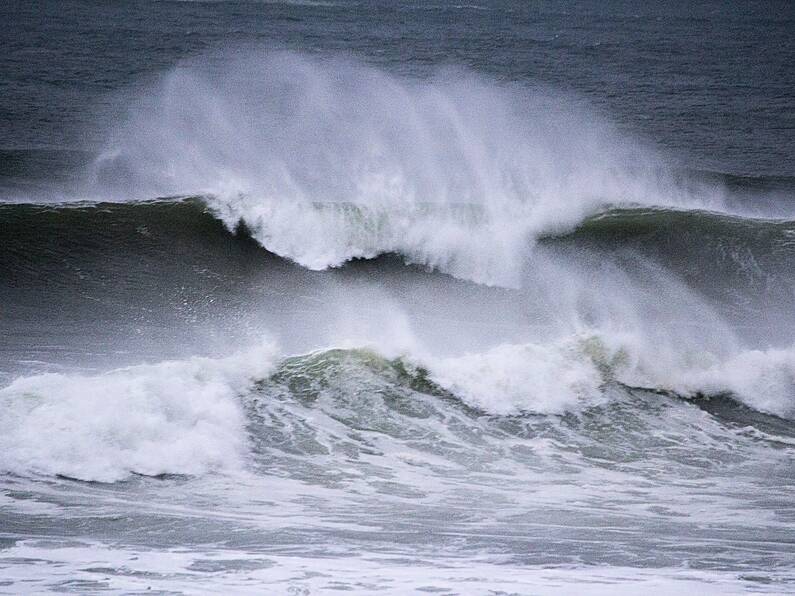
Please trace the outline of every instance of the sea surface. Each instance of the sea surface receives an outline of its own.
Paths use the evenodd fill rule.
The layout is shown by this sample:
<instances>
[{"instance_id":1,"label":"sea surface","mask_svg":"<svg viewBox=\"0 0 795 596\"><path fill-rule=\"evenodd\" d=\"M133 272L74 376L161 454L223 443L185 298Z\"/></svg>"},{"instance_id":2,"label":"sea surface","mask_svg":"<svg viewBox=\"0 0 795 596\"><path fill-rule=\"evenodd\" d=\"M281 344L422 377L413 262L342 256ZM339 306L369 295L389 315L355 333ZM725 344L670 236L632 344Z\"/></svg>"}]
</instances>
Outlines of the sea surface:
<instances>
[{"instance_id":1,"label":"sea surface","mask_svg":"<svg viewBox=\"0 0 795 596\"><path fill-rule=\"evenodd\" d=\"M6 0L0 9L0 593L353 594L782 594L795 592L795 6L790 2L535 2L470 0L186 1Z\"/></svg>"}]
</instances>

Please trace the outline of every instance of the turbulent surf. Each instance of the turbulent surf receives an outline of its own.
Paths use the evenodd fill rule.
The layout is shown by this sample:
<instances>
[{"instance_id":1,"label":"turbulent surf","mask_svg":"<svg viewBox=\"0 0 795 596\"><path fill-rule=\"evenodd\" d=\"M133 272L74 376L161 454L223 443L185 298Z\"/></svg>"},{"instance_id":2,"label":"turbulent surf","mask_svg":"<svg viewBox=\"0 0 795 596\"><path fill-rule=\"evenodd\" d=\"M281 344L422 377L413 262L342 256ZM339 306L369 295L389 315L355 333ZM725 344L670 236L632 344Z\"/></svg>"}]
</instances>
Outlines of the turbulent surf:
<instances>
[{"instance_id":1,"label":"turbulent surf","mask_svg":"<svg viewBox=\"0 0 795 596\"><path fill-rule=\"evenodd\" d=\"M628 130L582 94L530 78L451 64L411 71L334 52L301 52L255 45L193 55L114 91L89 148L2 148L0 155L0 489L0 588L85 591L190 590L395 592L568 591L582 585L669 592L675 589L786 591L792 585L795 449L795 181L790 172L717 174L702 164L682 164L656 144ZM301 21L319 5L267 5ZM42 559L53 563L49 575L37 570Z\"/></svg>"}]
</instances>

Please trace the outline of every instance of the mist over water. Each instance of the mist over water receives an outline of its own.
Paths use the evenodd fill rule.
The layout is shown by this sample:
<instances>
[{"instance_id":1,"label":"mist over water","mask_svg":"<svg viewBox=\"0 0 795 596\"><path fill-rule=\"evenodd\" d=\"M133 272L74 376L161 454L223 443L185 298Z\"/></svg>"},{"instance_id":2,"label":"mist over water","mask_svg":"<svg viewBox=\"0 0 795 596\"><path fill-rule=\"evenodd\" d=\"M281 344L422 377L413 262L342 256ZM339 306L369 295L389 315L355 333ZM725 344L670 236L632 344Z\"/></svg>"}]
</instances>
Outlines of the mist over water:
<instances>
[{"instance_id":1,"label":"mist over water","mask_svg":"<svg viewBox=\"0 0 795 596\"><path fill-rule=\"evenodd\" d=\"M276 49L258 42L191 54L114 91L113 116L96 117L101 139L68 174L25 178L38 161L0 152L0 313L0 576L0 592L25 586L70 591L192 590L393 593L412 591L625 591L786 592L795 580L792 545L795 395L795 223L792 179L782 176L726 176L683 168L676 153L632 132L598 102L530 76L503 76L442 58L430 66L399 68L372 54ZM347 4L272 4L261 10L288 11L297 24L313 10L340 11L324 18L342 28Z\"/></svg>"}]
</instances>

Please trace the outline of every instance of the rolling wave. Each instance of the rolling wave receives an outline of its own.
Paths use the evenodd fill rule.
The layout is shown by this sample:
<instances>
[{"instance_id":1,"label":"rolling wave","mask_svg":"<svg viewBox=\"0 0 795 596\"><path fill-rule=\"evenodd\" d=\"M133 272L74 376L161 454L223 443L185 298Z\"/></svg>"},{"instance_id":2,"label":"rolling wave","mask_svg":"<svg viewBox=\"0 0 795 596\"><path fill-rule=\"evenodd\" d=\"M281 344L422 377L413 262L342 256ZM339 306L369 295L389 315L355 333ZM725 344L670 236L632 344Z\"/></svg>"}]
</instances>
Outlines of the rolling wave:
<instances>
[{"instance_id":1,"label":"rolling wave","mask_svg":"<svg viewBox=\"0 0 795 596\"><path fill-rule=\"evenodd\" d=\"M525 256L533 265L516 294L480 293L473 284L456 286L444 274L413 280L402 291L428 293L428 300L440 300L439 289L460 297L448 305L450 319L470 318L469 293L491 329L499 330L486 311L510 321L511 334L497 333L475 352L464 345L443 356L414 339L390 349L381 322L363 339L379 350L406 352L433 387L430 393L448 392L474 409L504 415L526 412L553 414L601 404L606 382L671 392L681 396L729 395L758 411L788 417L794 414L795 364L785 317L776 319L783 341L771 346L772 331L757 322L753 326L762 340L749 343L750 332L737 336L739 325L756 311L767 317L777 309L787 310L795 295L789 270L795 251L795 222L737 217L717 212L641 208L612 208L588 218L569 231L525 243ZM121 293L138 306L158 303L146 294L188 287L197 275L210 275L206 284L197 286L197 295L216 294L219 285L233 290L255 270L289 268L292 277L268 277L288 292L300 290L315 273L290 264L260 245L245 221L225 222L217 217L212 198L189 197L140 202L52 205L0 204L0 223L10 241L0 246L0 272L20 288L44 278L56 304L77 286L90 289L90 312L96 312L95 301ZM348 232L357 226L375 239L392 225L382 212L377 218L356 206L324 203L309 207L322 217L345 219ZM484 214L475 206L440 207L423 205L424 217L476 230ZM381 285L401 274L396 262L379 258L363 274ZM439 318L432 333L449 339L450 321ZM316 315L330 325L335 300L327 297L328 305ZM588 291L592 267L602 267L601 279ZM105 383L83 379L78 381L103 392ZM391 300L380 307L391 313L402 308ZM529 315L541 325L530 331L525 322ZM8 306L21 299L9 288ZM296 323L289 317L280 323L290 330ZM17 393L26 381L18 381L8 389ZM410 263L414 259L395 248L394 252ZM567 297L571 283L577 283L577 294ZM151 283L141 284L143 274L151 276Z\"/></svg>"},{"instance_id":2,"label":"rolling wave","mask_svg":"<svg viewBox=\"0 0 795 596\"><path fill-rule=\"evenodd\" d=\"M603 424L616 432L626 428L630 441L638 426L659 425L660 400L675 408L701 407L714 416L723 433L746 432L753 426L761 439L787 446L794 442L788 425L767 410L753 411L730 391L717 385L686 394L663 388L635 388L616 381L622 357L605 358L601 346L592 339L561 349L552 346L503 346L489 353L453 359L407 356L388 358L369 348L324 350L286 358L266 343L221 359L197 358L117 369L99 375L51 374L21 378L1 390L3 471L24 475L55 475L87 481L113 482L137 475L238 473L247 469L288 470L316 482L339 483L337 472L326 478L321 459L342 451L349 458L379 455L391 468L431 461L434 466L456 467L471 459L472 451L495 450L513 435L557 441L576 451L603 440L599 435ZM703 430L704 421L697 417L680 427L668 416L666 430L694 442ZM383 441L400 443L398 454L383 452ZM118 401L123 401L127 415L118 416ZM291 458L305 457L300 465L286 465ZM795 358L789 354L789 375L795 371Z\"/></svg>"}]
</instances>

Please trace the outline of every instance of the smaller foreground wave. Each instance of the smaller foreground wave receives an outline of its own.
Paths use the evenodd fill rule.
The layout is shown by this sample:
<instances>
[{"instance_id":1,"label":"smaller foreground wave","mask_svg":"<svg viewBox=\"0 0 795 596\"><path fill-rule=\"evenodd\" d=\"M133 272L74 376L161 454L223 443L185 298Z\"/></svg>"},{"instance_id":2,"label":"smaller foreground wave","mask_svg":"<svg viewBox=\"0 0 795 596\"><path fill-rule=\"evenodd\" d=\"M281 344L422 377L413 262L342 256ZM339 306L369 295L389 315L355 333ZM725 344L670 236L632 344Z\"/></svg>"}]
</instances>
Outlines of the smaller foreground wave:
<instances>
[{"instance_id":1,"label":"smaller foreground wave","mask_svg":"<svg viewBox=\"0 0 795 596\"><path fill-rule=\"evenodd\" d=\"M442 435L451 417L488 418L582 414L596 410L643 387L646 394L663 393L685 399L731 398L754 411L792 419L795 413L795 350L747 351L725 361L678 371L666 378L624 347L612 348L601 339L593 336L572 338L553 344L501 345L484 353L445 358L412 355L388 358L368 349L334 349L285 358L267 344L221 359L196 358L114 370L100 375L50 374L21 378L0 390L0 469L22 475L60 475L83 480L113 482L137 473L152 476L167 474L195 475L241 471L249 465L252 446L262 450L336 451L330 443L363 429L418 438L429 432ZM296 400L308 407L323 401L328 428L312 429L317 419L283 404ZM767 424L765 416L734 411L729 422L750 426ZM412 430L410 419L429 419L432 430ZM322 444L305 438L321 432L330 435Z\"/></svg>"}]
</instances>

